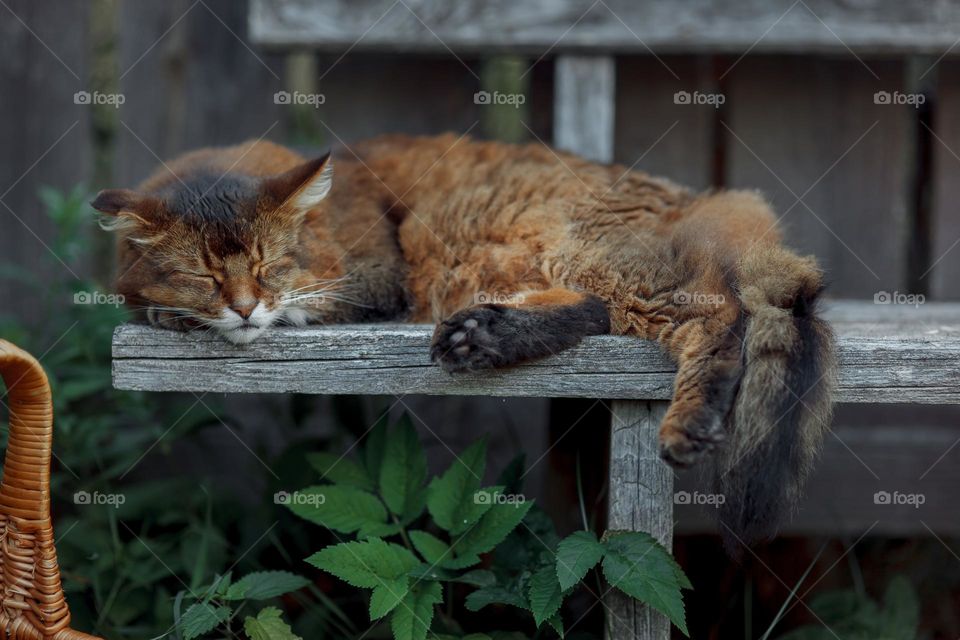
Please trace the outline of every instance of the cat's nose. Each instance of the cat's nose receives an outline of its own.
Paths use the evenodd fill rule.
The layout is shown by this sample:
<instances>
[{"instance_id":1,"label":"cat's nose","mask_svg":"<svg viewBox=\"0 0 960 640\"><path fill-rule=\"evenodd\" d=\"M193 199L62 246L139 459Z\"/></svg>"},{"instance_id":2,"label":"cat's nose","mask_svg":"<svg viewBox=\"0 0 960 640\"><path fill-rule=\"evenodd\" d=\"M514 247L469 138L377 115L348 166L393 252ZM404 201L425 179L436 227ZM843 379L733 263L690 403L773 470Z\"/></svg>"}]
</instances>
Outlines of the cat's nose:
<instances>
[{"instance_id":1,"label":"cat's nose","mask_svg":"<svg viewBox=\"0 0 960 640\"><path fill-rule=\"evenodd\" d=\"M251 302L237 302L231 303L230 308L232 310L245 320L250 318L257 305L257 301Z\"/></svg>"}]
</instances>

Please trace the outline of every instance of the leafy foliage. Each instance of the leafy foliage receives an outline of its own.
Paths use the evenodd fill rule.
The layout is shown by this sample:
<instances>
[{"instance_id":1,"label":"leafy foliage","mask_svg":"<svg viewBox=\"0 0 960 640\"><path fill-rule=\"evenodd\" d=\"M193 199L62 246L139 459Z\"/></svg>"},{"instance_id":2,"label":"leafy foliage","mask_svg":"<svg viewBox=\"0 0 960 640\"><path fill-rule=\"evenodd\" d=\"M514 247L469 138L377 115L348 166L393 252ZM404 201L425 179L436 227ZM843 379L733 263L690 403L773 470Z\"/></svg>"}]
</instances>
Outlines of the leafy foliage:
<instances>
[{"instance_id":1,"label":"leafy foliage","mask_svg":"<svg viewBox=\"0 0 960 640\"><path fill-rule=\"evenodd\" d=\"M510 465L496 486L482 487L486 464L486 443L481 438L457 457L447 470L427 483L426 460L411 421L405 415L392 430L382 418L362 446L356 447L357 459L338 458L329 454L308 454L309 461L327 483L308 487L287 507L300 517L343 534L355 534L357 539L329 545L307 558L307 562L357 588L369 590L370 621L387 620L394 640L424 640L428 635L460 627L437 607L455 595L453 588L443 589L443 583L472 586L463 603L467 610L476 611L495 605L507 605L528 612L537 628L547 625L563 636L562 608L566 598L599 565L610 585L666 614L686 634L681 590L692 586L669 553L648 534L632 532L608 532L600 542L591 531L579 531L561 541L548 517L520 494L503 492L506 485L517 491L522 473L522 461ZM480 634L465 637L480 639L490 637Z\"/></svg>"},{"instance_id":2,"label":"leafy foliage","mask_svg":"<svg viewBox=\"0 0 960 640\"><path fill-rule=\"evenodd\" d=\"M278 597L301 589L311 584L308 580L285 571L262 571L247 575L232 584L230 573L215 579L213 583L188 596L184 591L176 599L178 608L187 599L196 599L182 615L178 615L175 627L185 640L193 640L221 626L231 635L230 627L236 612L250 601L260 601ZM281 612L273 606L262 609L255 617L245 617L244 630L250 640L289 640L296 637L280 616Z\"/></svg>"}]
</instances>

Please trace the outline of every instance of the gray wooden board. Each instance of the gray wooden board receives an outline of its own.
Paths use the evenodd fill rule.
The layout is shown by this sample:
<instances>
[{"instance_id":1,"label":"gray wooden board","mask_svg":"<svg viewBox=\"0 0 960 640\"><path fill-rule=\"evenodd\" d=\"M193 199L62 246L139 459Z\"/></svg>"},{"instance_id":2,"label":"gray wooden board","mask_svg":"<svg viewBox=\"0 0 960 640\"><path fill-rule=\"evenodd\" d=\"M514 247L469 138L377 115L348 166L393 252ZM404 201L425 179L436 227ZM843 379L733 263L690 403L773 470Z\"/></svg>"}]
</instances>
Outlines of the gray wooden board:
<instances>
[{"instance_id":1,"label":"gray wooden board","mask_svg":"<svg viewBox=\"0 0 960 640\"><path fill-rule=\"evenodd\" d=\"M960 112L960 64L952 61L941 62L938 70L937 109L934 130L936 136L933 140L933 190L931 256L930 273L926 274L931 294L940 299L960 299L960 211L957 206L960 201L960 120L957 116Z\"/></svg>"},{"instance_id":2,"label":"gray wooden board","mask_svg":"<svg viewBox=\"0 0 960 640\"><path fill-rule=\"evenodd\" d=\"M68 191L90 176L92 106L75 102L75 92L91 90L86 82L90 69L88 52L91 46L87 29L76 27L86 25L89 12L88 3L74 2L63 3L53 10L48 6L28 0L11 0L0 7L0 102L4 126L0 127L0 198L6 206L0 205L0 265L18 269L42 283L57 280L73 281L85 275L84 265L71 263L69 257L52 255L51 248L57 225L45 213L37 192L42 185ZM4 300L3 313L12 315L28 326L44 318L39 287L0 278L0 299ZM54 300L52 304L70 304L72 300Z\"/></svg>"},{"instance_id":3,"label":"gray wooden board","mask_svg":"<svg viewBox=\"0 0 960 640\"><path fill-rule=\"evenodd\" d=\"M448 375L428 361L431 326L376 324L295 329L274 329L246 348L229 345L213 334L187 334L133 325L119 326L114 335L114 386L130 390L240 392L468 395L648 399L669 399L675 369L655 343L617 336L596 336L561 354L505 370ZM960 403L960 304L927 304L920 308L848 302L834 304L840 361L838 401L847 402Z\"/></svg>"},{"instance_id":4,"label":"gray wooden board","mask_svg":"<svg viewBox=\"0 0 960 640\"><path fill-rule=\"evenodd\" d=\"M664 402L614 401L612 405L609 482L608 530L644 531L650 534L668 549L672 548L673 526L673 470L660 458L656 435L669 404ZM653 640L666 640L670 638L670 622L664 615L618 591L610 589L604 603L607 608L610 633L609 640L627 640L638 638Z\"/></svg>"},{"instance_id":5,"label":"gray wooden board","mask_svg":"<svg viewBox=\"0 0 960 640\"><path fill-rule=\"evenodd\" d=\"M677 104L675 97L679 91L709 93L709 61L707 57L683 56L669 56L658 59L648 56L618 57L616 70L615 161L696 189L705 189L711 185L711 163L713 155L712 123L716 110L709 105Z\"/></svg>"},{"instance_id":6,"label":"gray wooden board","mask_svg":"<svg viewBox=\"0 0 960 640\"><path fill-rule=\"evenodd\" d=\"M960 25L960 4L954 0L931 0L921 3L884 0L851 3L845 0L701 0L679 4L673 0L607 0L598 3L593 0L461 0L452 3L447 0L370 0L362 3L351 0L254 0L250 8L251 38L263 44L283 46L303 45L341 51L350 47L372 50L481 51L504 49L538 52L571 50L657 52L680 51L760 52L781 51L867 52L922 51L940 54L953 47Z\"/></svg>"},{"instance_id":7,"label":"gray wooden board","mask_svg":"<svg viewBox=\"0 0 960 640\"><path fill-rule=\"evenodd\" d=\"M234 144L249 138L282 139L285 118L289 113L287 106L274 103L274 93L283 88L284 56L264 53L246 44L245 3L220 0L199 3L177 0L169 2L126 2L120 4L120 32L137 36L120 38L119 57L120 89L128 98L120 112L121 123L117 129L117 185L131 186L142 180L164 161L186 151L204 146Z\"/></svg>"},{"instance_id":8,"label":"gray wooden board","mask_svg":"<svg viewBox=\"0 0 960 640\"><path fill-rule=\"evenodd\" d=\"M876 292L902 290L906 272L908 172L905 150L911 122L907 106L874 103L875 91L902 91L903 64L897 62L869 61L869 70L854 59L821 59L748 56L733 66L726 78L726 106L730 115L725 128L728 171L727 186L760 190L770 199L782 225L787 243L817 256L828 274L831 295L868 298ZM797 196L803 196L805 204L795 204Z\"/></svg>"}]
</instances>

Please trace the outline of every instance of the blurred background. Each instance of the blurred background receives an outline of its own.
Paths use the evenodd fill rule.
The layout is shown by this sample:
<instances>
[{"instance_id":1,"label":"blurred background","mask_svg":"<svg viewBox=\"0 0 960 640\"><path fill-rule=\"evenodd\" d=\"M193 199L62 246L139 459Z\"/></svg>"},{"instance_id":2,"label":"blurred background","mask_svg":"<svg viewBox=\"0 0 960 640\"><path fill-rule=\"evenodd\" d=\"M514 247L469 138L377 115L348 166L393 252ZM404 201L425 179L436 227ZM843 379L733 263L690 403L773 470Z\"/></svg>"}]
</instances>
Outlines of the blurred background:
<instances>
[{"instance_id":1,"label":"blurred background","mask_svg":"<svg viewBox=\"0 0 960 640\"><path fill-rule=\"evenodd\" d=\"M196 147L265 138L309 152L348 153L352 142L385 132L430 134L448 131L514 142L557 144L557 60L565 55L613 57L613 106L613 149L587 139L581 151L699 188L759 188L780 212L787 244L817 256L827 271L833 298L945 301L960 299L960 218L956 206L960 170L960 3L950 0L925 3L816 1L590 2L571 0L503 2L208 0L62 0L54 3L2 0L0 18L0 335L33 351L53 376L57 406L55 478L58 542L77 627L116 637L155 637L170 626L172 601L185 584L195 588L229 567L298 566L313 537L268 502L273 490L307 481L301 451L348 447L382 409L414 412L434 469L484 432L491 436L491 468L501 469L521 450L529 467L528 488L567 534L578 526L577 460L590 512L603 519L609 405L593 401L396 398L237 397L122 393L110 389L110 335L125 313L111 304L83 304L85 294L110 293L112 239L96 227L88 196L103 187L132 187L163 160ZM708 506L678 506L675 553L695 584L687 603L692 638L712 638L831 637L808 606L793 606L777 617L795 584L802 601L865 619L883 614L918 624L914 638L956 638L960 633L960 519L956 507L960 430L957 407L894 405L838 407L834 428L801 511L779 538L734 562L723 553ZM359 636L338 614L357 603L341 602L328 579L294 624L305 638ZM100 488L128 496L120 509L78 506L72 493ZM925 495L922 509L875 504L873 494L884 489ZM580 632L600 634L599 609L582 620ZM694 492L701 479L684 473L679 489Z\"/></svg>"}]
</instances>

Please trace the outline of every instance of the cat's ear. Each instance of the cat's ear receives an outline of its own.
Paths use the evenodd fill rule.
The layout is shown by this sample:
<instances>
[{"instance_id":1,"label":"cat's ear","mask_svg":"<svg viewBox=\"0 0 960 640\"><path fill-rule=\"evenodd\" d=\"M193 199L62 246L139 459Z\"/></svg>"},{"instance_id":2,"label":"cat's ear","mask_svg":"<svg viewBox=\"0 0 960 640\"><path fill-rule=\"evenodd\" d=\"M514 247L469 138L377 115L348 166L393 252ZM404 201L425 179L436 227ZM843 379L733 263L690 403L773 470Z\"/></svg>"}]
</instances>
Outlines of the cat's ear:
<instances>
[{"instance_id":1,"label":"cat's ear","mask_svg":"<svg viewBox=\"0 0 960 640\"><path fill-rule=\"evenodd\" d=\"M93 208L101 213L100 226L106 230L110 231L133 228L148 228L152 226L151 220L158 204L155 198L127 189L108 189L100 191L94 200L90 203Z\"/></svg>"},{"instance_id":2,"label":"cat's ear","mask_svg":"<svg viewBox=\"0 0 960 640\"><path fill-rule=\"evenodd\" d=\"M320 157L303 163L281 174L265 180L263 189L277 204L279 208L286 208L302 215L318 205L327 195L331 189L333 177L333 165L330 152Z\"/></svg>"}]
</instances>

